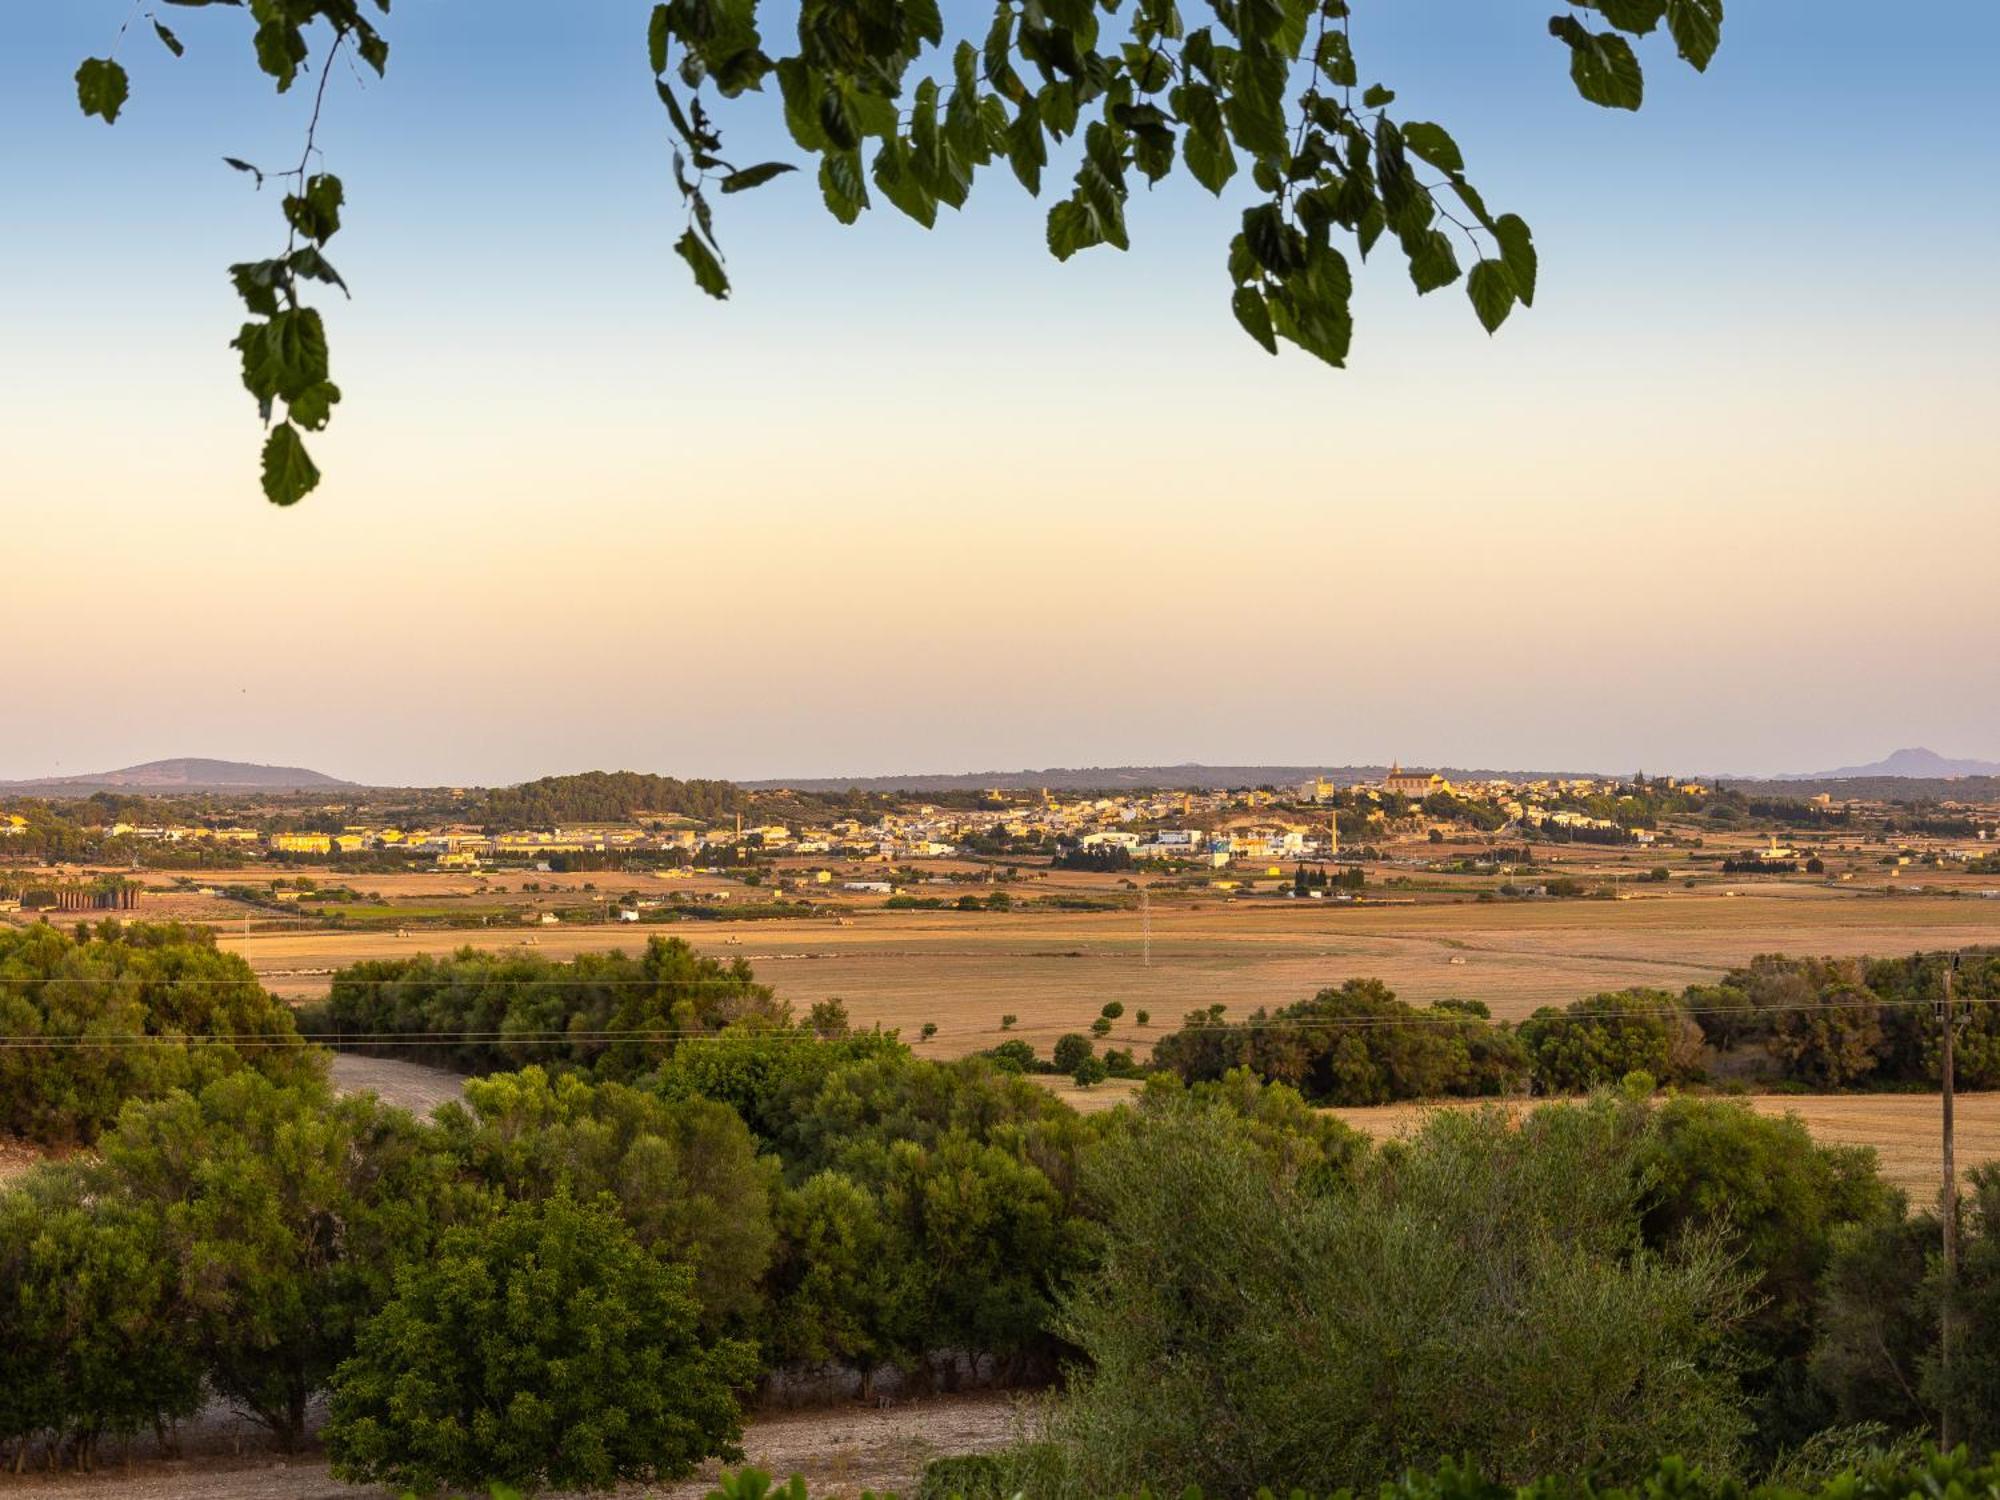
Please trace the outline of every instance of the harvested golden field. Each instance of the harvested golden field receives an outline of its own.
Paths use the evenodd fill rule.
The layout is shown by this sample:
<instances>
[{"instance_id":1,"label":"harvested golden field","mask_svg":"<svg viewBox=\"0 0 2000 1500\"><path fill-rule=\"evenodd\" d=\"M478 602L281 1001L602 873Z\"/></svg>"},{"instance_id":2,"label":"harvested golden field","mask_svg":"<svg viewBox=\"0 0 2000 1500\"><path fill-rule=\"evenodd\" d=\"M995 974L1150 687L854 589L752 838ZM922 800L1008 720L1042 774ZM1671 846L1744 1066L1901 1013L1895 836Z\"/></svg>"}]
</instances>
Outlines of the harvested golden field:
<instances>
[{"instance_id":1,"label":"harvested golden field","mask_svg":"<svg viewBox=\"0 0 2000 1500\"><path fill-rule=\"evenodd\" d=\"M1936 1094L1852 1095L1766 1095L1744 1096L1743 1102L1764 1115L1796 1115L1819 1141L1831 1143L1875 1148L1884 1177L1907 1191L1914 1206L1936 1202L1941 1173L1940 1099ZM1960 1094L1956 1101L1956 1156L1961 1174L1982 1163L2000 1159L2000 1093ZM1479 1107L1466 1101L1446 1104L1401 1104L1364 1108L1336 1108L1329 1112L1377 1139L1410 1134L1436 1109Z\"/></svg>"},{"instance_id":2,"label":"harvested golden field","mask_svg":"<svg viewBox=\"0 0 2000 1500\"><path fill-rule=\"evenodd\" d=\"M1672 892L1626 900L1340 906L1273 900L1155 902L1151 913L1150 965L1139 912L939 912L851 908L847 918L638 926L617 924L392 932L221 929L222 944L244 955L275 991L302 1000L324 994L332 969L363 959L449 952L460 946L566 958L582 952L638 948L656 931L676 935L718 958L743 957L795 1007L841 996L857 1021L915 1031L927 1021L940 1028L925 1050L951 1056L993 1045L1004 1014L1019 1017L1015 1033L1043 1048L1064 1031L1082 1029L1109 999L1127 1007L1110 1044L1143 1046L1189 1010L1220 1003L1234 1015L1300 998L1354 976L1377 976L1418 1004L1452 996L1484 1000L1499 1018L1515 1018L1601 990L1646 985L1675 989L1719 974L1759 953L1892 954L1919 948L2000 942L2000 902L1927 896L1885 898L1820 887L1765 885L1732 897L1718 891ZM1140 1008L1152 1015L1147 1029L1134 1024Z\"/></svg>"}]
</instances>

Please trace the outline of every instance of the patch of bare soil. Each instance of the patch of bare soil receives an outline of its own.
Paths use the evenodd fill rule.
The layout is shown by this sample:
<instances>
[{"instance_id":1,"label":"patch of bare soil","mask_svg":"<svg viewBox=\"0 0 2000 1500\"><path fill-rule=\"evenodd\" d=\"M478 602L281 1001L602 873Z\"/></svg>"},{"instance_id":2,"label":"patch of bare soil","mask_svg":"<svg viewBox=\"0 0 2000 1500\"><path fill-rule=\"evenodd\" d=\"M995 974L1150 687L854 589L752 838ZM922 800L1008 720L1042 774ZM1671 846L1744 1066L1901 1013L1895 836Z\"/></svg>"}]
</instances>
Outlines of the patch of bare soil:
<instances>
[{"instance_id":1,"label":"patch of bare soil","mask_svg":"<svg viewBox=\"0 0 2000 1500\"><path fill-rule=\"evenodd\" d=\"M931 1458L990 1451L1011 1443L1026 1430L1034 1399L1002 1391L898 1401L880 1408L853 1404L752 1416L745 1433L746 1461L783 1479L797 1473L807 1481L815 1500L845 1500L866 1490L910 1492ZM240 1419L211 1413L183 1430L184 1458L155 1458L151 1438L134 1440L129 1457L113 1442L104 1445L95 1474L0 1473L0 1500L351 1500L383 1492L338 1482L317 1453L284 1458L264 1450ZM616 1493L627 1500L700 1500L710 1493L724 1466L711 1462L694 1479L663 1485L627 1485Z\"/></svg>"},{"instance_id":2,"label":"patch of bare soil","mask_svg":"<svg viewBox=\"0 0 2000 1500\"><path fill-rule=\"evenodd\" d=\"M4 1187L11 1179L23 1175L44 1158L40 1150L24 1142L0 1138L0 1187Z\"/></svg>"}]
</instances>

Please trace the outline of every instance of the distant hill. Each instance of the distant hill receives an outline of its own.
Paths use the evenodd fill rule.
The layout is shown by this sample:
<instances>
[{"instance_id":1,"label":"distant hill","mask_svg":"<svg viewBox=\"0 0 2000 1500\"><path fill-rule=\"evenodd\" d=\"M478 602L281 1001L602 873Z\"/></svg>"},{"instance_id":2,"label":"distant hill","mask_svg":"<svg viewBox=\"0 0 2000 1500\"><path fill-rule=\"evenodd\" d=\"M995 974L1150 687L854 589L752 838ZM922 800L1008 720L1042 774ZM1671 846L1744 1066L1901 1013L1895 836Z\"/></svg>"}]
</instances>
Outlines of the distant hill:
<instances>
[{"instance_id":1,"label":"distant hill","mask_svg":"<svg viewBox=\"0 0 2000 1500\"><path fill-rule=\"evenodd\" d=\"M1839 776L1822 779L1798 777L1767 779L1724 777L1717 779L1729 789L1754 798L1765 797L1796 801L1824 794L1837 803L1851 800L1897 804L1945 803L1980 804L2000 803L2000 776L1917 777L1904 775L1880 776Z\"/></svg>"},{"instance_id":2,"label":"distant hill","mask_svg":"<svg viewBox=\"0 0 2000 1500\"><path fill-rule=\"evenodd\" d=\"M1387 765L1308 766L1222 766L1187 763L1177 765L1062 768L962 773L915 773L858 777L824 777L777 779L742 783L752 789L834 793L853 789L869 792L930 792L1046 789L1067 792L1155 789L1217 790L1263 786L1285 786L1322 776L1340 784L1381 779L1391 769ZM1506 771L1413 765L1405 769L1440 770L1448 779L1475 780L1504 777L1519 779L1587 776L1595 773L1576 771Z\"/></svg>"},{"instance_id":3,"label":"distant hill","mask_svg":"<svg viewBox=\"0 0 2000 1500\"><path fill-rule=\"evenodd\" d=\"M0 791L48 796L83 795L103 790L143 793L178 793L264 791L276 792L350 788L356 785L309 769L198 758L178 758L160 760L107 772L0 783Z\"/></svg>"},{"instance_id":4,"label":"distant hill","mask_svg":"<svg viewBox=\"0 0 2000 1500\"><path fill-rule=\"evenodd\" d=\"M471 815L484 824L518 827L550 827L565 823L620 821L643 811L711 819L744 809L746 802L737 786L725 781L679 779L629 771L593 772L553 776L511 787L487 791Z\"/></svg>"},{"instance_id":5,"label":"distant hill","mask_svg":"<svg viewBox=\"0 0 2000 1500\"><path fill-rule=\"evenodd\" d=\"M1774 779L1788 781L1815 781L1854 780L1889 777L1938 780L1968 777L2000 776L2000 762L1945 757L1927 748L1903 748L1877 762L1820 772L1786 775Z\"/></svg>"}]
</instances>

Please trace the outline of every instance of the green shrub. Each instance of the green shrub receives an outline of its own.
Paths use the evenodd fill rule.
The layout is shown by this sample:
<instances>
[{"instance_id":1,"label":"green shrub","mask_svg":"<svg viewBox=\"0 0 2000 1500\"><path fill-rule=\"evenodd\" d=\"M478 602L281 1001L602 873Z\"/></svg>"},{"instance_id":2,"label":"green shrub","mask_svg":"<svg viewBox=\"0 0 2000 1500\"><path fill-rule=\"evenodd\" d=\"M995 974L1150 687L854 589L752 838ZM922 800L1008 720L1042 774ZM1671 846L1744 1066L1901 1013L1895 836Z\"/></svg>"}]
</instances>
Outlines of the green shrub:
<instances>
[{"instance_id":1,"label":"green shrub","mask_svg":"<svg viewBox=\"0 0 2000 1500\"><path fill-rule=\"evenodd\" d=\"M736 1456L741 1422L736 1393L755 1374L755 1347L736 1341L702 1342L691 1270L645 1251L614 1213L558 1195L544 1202L508 1204L490 1220L449 1230L431 1256L411 1262L398 1277L394 1295L362 1330L355 1353L337 1372L324 1437L337 1477L422 1492L499 1483L526 1488L609 1489L622 1480L679 1478L709 1455Z\"/></svg>"}]
</instances>

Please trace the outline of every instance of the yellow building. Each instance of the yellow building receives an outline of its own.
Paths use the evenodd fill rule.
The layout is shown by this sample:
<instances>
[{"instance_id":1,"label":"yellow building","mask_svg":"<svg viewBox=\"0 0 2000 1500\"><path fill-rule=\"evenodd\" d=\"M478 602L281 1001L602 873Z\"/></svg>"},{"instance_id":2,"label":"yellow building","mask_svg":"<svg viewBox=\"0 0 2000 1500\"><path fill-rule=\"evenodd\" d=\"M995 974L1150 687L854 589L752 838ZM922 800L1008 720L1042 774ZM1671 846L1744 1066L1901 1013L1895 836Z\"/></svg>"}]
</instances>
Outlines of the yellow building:
<instances>
[{"instance_id":1,"label":"yellow building","mask_svg":"<svg viewBox=\"0 0 2000 1500\"><path fill-rule=\"evenodd\" d=\"M329 835L319 834L292 833L272 835L269 842L270 849L275 852L301 854L330 854L333 848L333 840Z\"/></svg>"}]
</instances>

